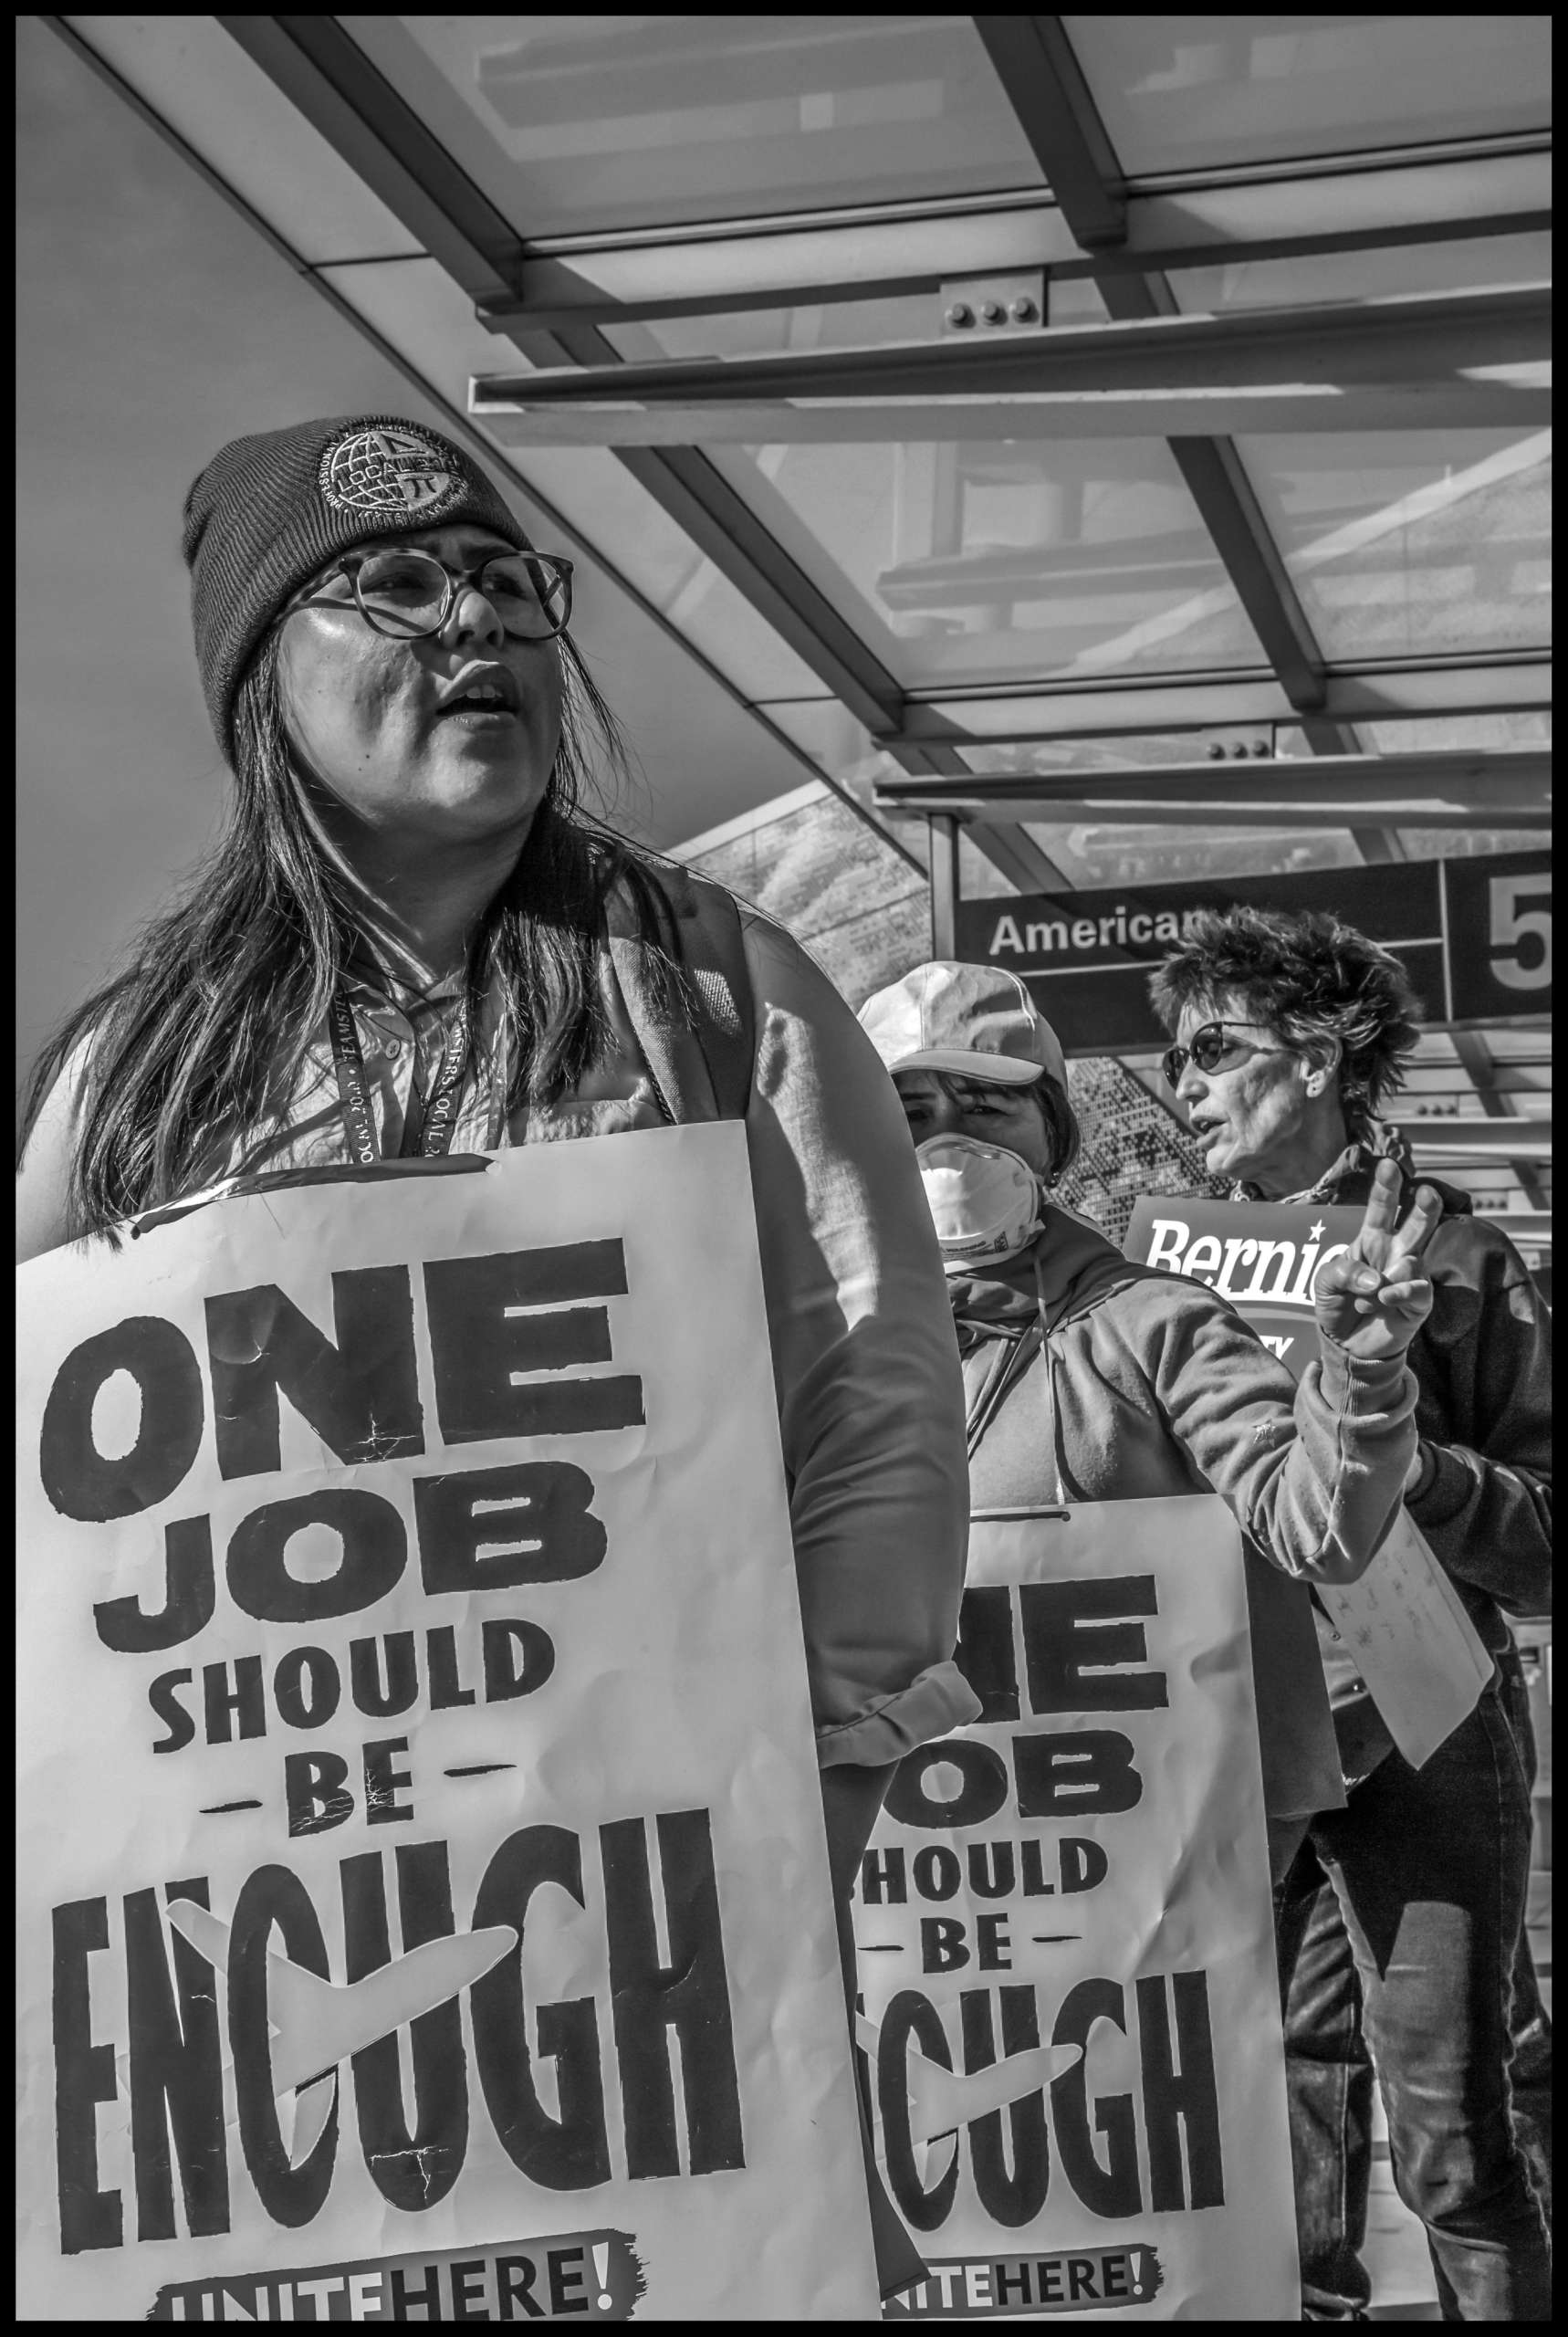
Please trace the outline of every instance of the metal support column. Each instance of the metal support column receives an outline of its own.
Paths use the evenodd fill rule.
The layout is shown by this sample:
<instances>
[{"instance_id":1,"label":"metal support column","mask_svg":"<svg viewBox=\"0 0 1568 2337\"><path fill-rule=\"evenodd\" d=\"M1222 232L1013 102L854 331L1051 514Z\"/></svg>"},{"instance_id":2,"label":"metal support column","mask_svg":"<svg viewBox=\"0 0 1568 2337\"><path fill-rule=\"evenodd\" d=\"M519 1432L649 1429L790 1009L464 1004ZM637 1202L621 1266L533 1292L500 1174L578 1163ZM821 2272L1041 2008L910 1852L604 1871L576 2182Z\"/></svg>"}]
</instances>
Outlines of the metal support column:
<instances>
[{"instance_id":1,"label":"metal support column","mask_svg":"<svg viewBox=\"0 0 1568 2337\"><path fill-rule=\"evenodd\" d=\"M959 896L959 846L960 823L955 815L938 812L928 819L932 943L933 957L950 960L956 957L956 914Z\"/></svg>"}]
</instances>

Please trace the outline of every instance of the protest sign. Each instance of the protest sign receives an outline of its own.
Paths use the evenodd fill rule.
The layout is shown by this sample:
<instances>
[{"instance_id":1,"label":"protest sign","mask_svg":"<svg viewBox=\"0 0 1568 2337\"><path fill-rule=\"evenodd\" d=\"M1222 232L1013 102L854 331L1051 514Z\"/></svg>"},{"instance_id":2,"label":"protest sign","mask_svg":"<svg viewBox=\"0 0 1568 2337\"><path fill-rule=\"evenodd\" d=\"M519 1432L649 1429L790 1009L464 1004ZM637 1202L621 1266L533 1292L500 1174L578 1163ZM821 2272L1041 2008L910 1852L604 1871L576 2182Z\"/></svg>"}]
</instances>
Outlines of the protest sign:
<instances>
[{"instance_id":1,"label":"protest sign","mask_svg":"<svg viewBox=\"0 0 1568 2337\"><path fill-rule=\"evenodd\" d=\"M1419 1769L1474 1709L1495 1669L1456 1588L1407 1512L1402 1509L1370 1567L1355 1584L1314 1586L1313 1594L1355 1665L1402 1755ZM1312 1291L1320 1267L1355 1241L1364 1217L1363 1208L1143 1197L1135 1206L1125 1245L1127 1257L1202 1280L1231 1301L1297 1379L1320 1353Z\"/></svg>"},{"instance_id":2,"label":"protest sign","mask_svg":"<svg viewBox=\"0 0 1568 2337\"><path fill-rule=\"evenodd\" d=\"M37 1260L19 1273L20 2317L24 2319L877 2319L875 2278L743 1130L726 1125L521 1149L419 1177L382 1170L277 1186Z\"/></svg>"},{"instance_id":3,"label":"protest sign","mask_svg":"<svg viewBox=\"0 0 1568 2337\"><path fill-rule=\"evenodd\" d=\"M972 1527L958 1659L984 1707L977 1723L904 1758L861 1872L854 1926L880 2160L931 2277L884 2308L885 2318L1293 2319L1301 2311L1270 1884L1239 1529L1219 1499L1200 1495L979 1517Z\"/></svg>"}]
</instances>

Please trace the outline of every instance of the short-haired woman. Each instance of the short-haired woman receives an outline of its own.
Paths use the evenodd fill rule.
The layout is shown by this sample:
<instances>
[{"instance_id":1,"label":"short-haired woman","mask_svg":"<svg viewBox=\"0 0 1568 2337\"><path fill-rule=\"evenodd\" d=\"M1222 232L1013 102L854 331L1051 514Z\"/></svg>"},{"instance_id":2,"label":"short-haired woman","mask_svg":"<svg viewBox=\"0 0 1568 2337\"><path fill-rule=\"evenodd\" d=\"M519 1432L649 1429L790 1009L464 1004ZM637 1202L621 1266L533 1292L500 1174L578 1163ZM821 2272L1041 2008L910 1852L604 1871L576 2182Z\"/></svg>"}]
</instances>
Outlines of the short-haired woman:
<instances>
[{"instance_id":1,"label":"short-haired woman","mask_svg":"<svg viewBox=\"0 0 1568 2337\"><path fill-rule=\"evenodd\" d=\"M894 1095L845 1003L782 927L627 844L580 808L595 755L614 760L615 726L569 633L571 562L537 550L483 472L439 433L392 415L313 421L231 443L198 476L184 508L197 657L213 725L236 782L228 832L178 905L155 919L124 969L72 1015L38 1064L27 1116L17 1198L22 1256L240 1175L635 1132L685 1119L745 1118L833 1876L841 1916L884 1787L900 1755L977 1709L952 1659L967 1527L961 1388L938 1255ZM875 2186L890 2289L907 2287L921 2269Z\"/></svg>"},{"instance_id":2,"label":"short-haired woman","mask_svg":"<svg viewBox=\"0 0 1568 2337\"><path fill-rule=\"evenodd\" d=\"M1401 2196L1426 2225L1445 2318L1503 2321L1549 2318L1549 2247L1519 2142L1550 2164L1549 2037L1523 1932L1531 1822L1528 1703L1505 1613L1546 1613L1551 1602L1550 1316L1507 1233L1453 1187L1427 1179L1442 1210L1427 1252L1434 1303L1408 1353L1418 1391L1419 1470L1406 1500L1499 1666L1475 1713L1418 1773L1400 1756L1355 1670L1319 1622L1349 1806L1318 1817L1279 1898L1282 1955L1294 1973L1286 2017L1304 2292L1311 2318L1361 2318L1370 2292L1359 2260L1370 2153L1370 2091L1359 2028L1362 2018L1386 2108L1393 2169ZM1231 1179L1232 1198L1327 1205L1364 1202L1378 1178L1413 1183L1409 1149L1378 1115L1414 1049L1420 1008L1396 959L1335 917L1236 909L1201 915L1152 980L1155 1006L1174 1039L1166 1071L1214 1175Z\"/></svg>"},{"instance_id":3,"label":"short-haired woman","mask_svg":"<svg viewBox=\"0 0 1568 2337\"><path fill-rule=\"evenodd\" d=\"M914 1139L945 1256L968 1398L971 1504L989 1509L1217 1492L1272 1567L1301 1580L1352 1581L1365 1569L1393 1519L1416 1449L1409 1417L1415 1389L1401 1357L1428 1300L1421 1252L1437 1205L1421 1194L1396 1231L1391 1185L1373 1197L1362 1244L1325 1267L1316 1292L1326 1365L1300 1389L1226 1300L1200 1284L1127 1261L1095 1226L1061 1205L1053 1190L1080 1144L1061 1045L1017 977L994 968L933 960L865 1001L861 1018L894 1077ZM1260 1693L1270 1854L1334 1781L1319 1752L1322 1682L1301 1681L1297 1665Z\"/></svg>"}]
</instances>

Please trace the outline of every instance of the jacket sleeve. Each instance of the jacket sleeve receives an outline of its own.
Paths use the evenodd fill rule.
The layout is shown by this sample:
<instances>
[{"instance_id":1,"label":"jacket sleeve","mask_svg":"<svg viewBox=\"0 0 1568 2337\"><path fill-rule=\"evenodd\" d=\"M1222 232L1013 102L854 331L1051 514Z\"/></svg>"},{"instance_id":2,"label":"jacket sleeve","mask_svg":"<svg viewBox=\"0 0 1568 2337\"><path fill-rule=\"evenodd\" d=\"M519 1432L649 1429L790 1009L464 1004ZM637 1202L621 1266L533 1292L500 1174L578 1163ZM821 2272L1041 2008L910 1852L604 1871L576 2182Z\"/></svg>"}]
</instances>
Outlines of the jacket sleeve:
<instances>
[{"instance_id":1,"label":"jacket sleeve","mask_svg":"<svg viewBox=\"0 0 1568 2337\"><path fill-rule=\"evenodd\" d=\"M1511 1612L1550 1614L1552 1599L1551 1414L1551 1316L1518 1253L1500 1229L1468 1218L1441 1225L1433 1243L1434 1313L1419 1347L1421 1453L1427 1473L1409 1497L1409 1511L1452 1576L1490 1594Z\"/></svg>"},{"instance_id":2,"label":"jacket sleeve","mask_svg":"<svg viewBox=\"0 0 1568 2337\"><path fill-rule=\"evenodd\" d=\"M790 936L767 919L744 911L746 955L757 1007L757 1071L746 1124L820 1762L880 1766L977 1716L979 1704L953 1662L968 1525L964 1389L942 1266L901 1107L885 1069L842 999Z\"/></svg>"},{"instance_id":3,"label":"jacket sleeve","mask_svg":"<svg viewBox=\"0 0 1568 2337\"><path fill-rule=\"evenodd\" d=\"M1293 1577L1333 1584L1354 1581L1366 1570L1395 1520L1416 1448L1416 1379L1402 1362L1364 1363L1324 1339L1322 1362L1309 1365L1299 1386L1227 1303L1201 1286L1170 1277L1155 1367L1155 1396L1193 1462L1272 1562Z\"/></svg>"}]
</instances>

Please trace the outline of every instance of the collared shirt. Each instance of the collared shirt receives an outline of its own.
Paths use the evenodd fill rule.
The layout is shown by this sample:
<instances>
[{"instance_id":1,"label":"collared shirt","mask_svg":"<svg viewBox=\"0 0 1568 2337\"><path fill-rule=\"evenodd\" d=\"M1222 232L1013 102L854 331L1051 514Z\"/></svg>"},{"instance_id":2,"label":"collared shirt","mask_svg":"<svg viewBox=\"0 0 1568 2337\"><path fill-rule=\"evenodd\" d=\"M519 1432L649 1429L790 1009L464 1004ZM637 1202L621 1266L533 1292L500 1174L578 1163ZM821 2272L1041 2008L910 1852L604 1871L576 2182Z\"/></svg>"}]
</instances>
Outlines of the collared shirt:
<instances>
[{"instance_id":1,"label":"collared shirt","mask_svg":"<svg viewBox=\"0 0 1568 2337\"><path fill-rule=\"evenodd\" d=\"M457 1153L666 1126L670 1116L638 1050L625 1005L607 956L601 969L601 999L617 1043L570 1096L550 1106L505 1110L506 1055L501 1019L494 995L480 1001L470 1070L461 1092L450 1149ZM401 1147L415 1082L428 1098L460 1004L464 981L455 974L423 993L392 979L367 949L352 956L341 979L362 1052L367 1098L382 1158L394 1158ZM203 1188L234 1177L273 1170L343 1165L350 1159L329 1032L325 1021L313 1035L291 1095L254 1127L216 1146L198 1181Z\"/></svg>"}]
</instances>

